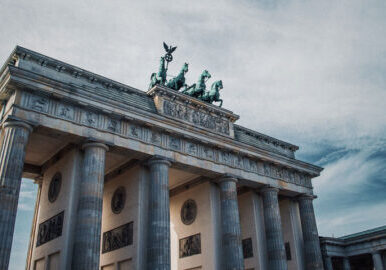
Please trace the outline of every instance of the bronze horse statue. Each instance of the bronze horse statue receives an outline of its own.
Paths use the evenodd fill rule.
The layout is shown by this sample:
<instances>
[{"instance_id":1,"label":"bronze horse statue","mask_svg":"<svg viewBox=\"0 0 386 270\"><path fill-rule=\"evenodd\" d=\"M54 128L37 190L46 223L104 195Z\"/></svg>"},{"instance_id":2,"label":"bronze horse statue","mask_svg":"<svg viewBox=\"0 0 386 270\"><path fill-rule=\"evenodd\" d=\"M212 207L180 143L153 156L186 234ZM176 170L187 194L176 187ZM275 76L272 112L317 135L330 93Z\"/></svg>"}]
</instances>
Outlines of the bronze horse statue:
<instances>
[{"instance_id":1,"label":"bronze horse statue","mask_svg":"<svg viewBox=\"0 0 386 270\"><path fill-rule=\"evenodd\" d=\"M153 88L154 86L158 84L161 85L165 85L166 81L166 75L167 71L165 65L165 58L161 56L159 69L158 73L152 73L151 76L150 80L151 80L149 87L149 89Z\"/></svg>"},{"instance_id":2,"label":"bronze horse statue","mask_svg":"<svg viewBox=\"0 0 386 270\"><path fill-rule=\"evenodd\" d=\"M184 85L186 87L185 79L185 75L188 71L188 63L184 63L183 67L182 67L180 72L176 77L172 79L167 82L166 86L172 89L177 91L181 89Z\"/></svg>"},{"instance_id":3,"label":"bronze horse statue","mask_svg":"<svg viewBox=\"0 0 386 270\"><path fill-rule=\"evenodd\" d=\"M222 80L220 80L215 82L211 85L211 89L208 91L207 91L200 97L199 98L204 101L212 104L214 102L220 102L219 108L220 107L222 107L223 100L221 98L220 100L220 95L219 91L224 88L223 87Z\"/></svg>"},{"instance_id":4,"label":"bronze horse statue","mask_svg":"<svg viewBox=\"0 0 386 270\"><path fill-rule=\"evenodd\" d=\"M206 70L204 70L200 76L197 83L185 88L186 89L181 92L183 93L191 96L197 98L201 96L205 93L206 87L205 83L207 79L211 78L211 74Z\"/></svg>"}]
</instances>

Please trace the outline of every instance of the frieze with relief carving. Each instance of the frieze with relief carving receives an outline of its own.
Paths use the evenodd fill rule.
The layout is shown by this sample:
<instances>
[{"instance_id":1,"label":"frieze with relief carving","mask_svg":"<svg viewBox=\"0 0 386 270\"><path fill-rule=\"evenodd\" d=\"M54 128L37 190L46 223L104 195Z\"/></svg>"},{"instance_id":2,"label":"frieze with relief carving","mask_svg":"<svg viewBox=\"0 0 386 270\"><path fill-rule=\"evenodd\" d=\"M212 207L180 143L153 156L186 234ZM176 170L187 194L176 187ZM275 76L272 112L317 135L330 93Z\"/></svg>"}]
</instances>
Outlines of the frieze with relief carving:
<instances>
[{"instance_id":1,"label":"frieze with relief carving","mask_svg":"<svg viewBox=\"0 0 386 270\"><path fill-rule=\"evenodd\" d=\"M221 133L228 135L230 134L229 129L229 122L220 118L201 111L191 109L184 105L165 100L163 104L163 110L164 114L182 120L189 122L195 125Z\"/></svg>"},{"instance_id":2,"label":"frieze with relief carving","mask_svg":"<svg viewBox=\"0 0 386 270\"><path fill-rule=\"evenodd\" d=\"M45 114L92 128L100 128L108 132L143 142L198 158L226 165L235 168L280 180L302 186L311 187L311 176L292 169L277 165L235 152L192 139L183 137L157 128L153 128L130 121L121 116L116 116L99 112L75 105L65 105L73 111L73 116L69 117L65 117L58 115L58 110L54 108L63 108L59 101L44 97L40 97L34 94L24 92L22 97L21 106L29 110ZM67 111L66 115L69 115Z\"/></svg>"}]
</instances>

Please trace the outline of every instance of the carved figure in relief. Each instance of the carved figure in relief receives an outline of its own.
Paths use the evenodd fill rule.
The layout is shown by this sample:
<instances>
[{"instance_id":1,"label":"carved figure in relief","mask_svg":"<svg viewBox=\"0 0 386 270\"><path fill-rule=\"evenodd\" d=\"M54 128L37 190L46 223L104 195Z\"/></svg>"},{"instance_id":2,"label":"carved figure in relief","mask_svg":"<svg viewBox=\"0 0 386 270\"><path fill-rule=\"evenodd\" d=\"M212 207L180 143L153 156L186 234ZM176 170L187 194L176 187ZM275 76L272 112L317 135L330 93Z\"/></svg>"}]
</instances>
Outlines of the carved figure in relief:
<instances>
[{"instance_id":1,"label":"carved figure in relief","mask_svg":"<svg viewBox=\"0 0 386 270\"><path fill-rule=\"evenodd\" d=\"M206 70L204 70L201 74L199 78L197 83L190 86L186 88L183 92L184 93L193 97L195 97L197 98L201 96L205 93L206 87L206 81L211 78L211 74Z\"/></svg>"},{"instance_id":2,"label":"carved figure in relief","mask_svg":"<svg viewBox=\"0 0 386 270\"><path fill-rule=\"evenodd\" d=\"M152 132L151 137L151 142L154 143L158 143L156 144L160 143L161 139L160 134L155 132Z\"/></svg>"},{"instance_id":3,"label":"carved figure in relief","mask_svg":"<svg viewBox=\"0 0 386 270\"><path fill-rule=\"evenodd\" d=\"M172 137L170 137L170 147L174 149L179 149L180 147L180 143L179 139Z\"/></svg>"},{"instance_id":4,"label":"carved figure in relief","mask_svg":"<svg viewBox=\"0 0 386 270\"><path fill-rule=\"evenodd\" d=\"M139 137L138 131L138 127L134 126L132 126L131 129L131 134L135 137Z\"/></svg>"},{"instance_id":5,"label":"carved figure in relief","mask_svg":"<svg viewBox=\"0 0 386 270\"><path fill-rule=\"evenodd\" d=\"M188 145L187 150L189 154L196 154L197 148L197 146L196 145L192 143L188 143Z\"/></svg>"},{"instance_id":6,"label":"carved figure in relief","mask_svg":"<svg viewBox=\"0 0 386 270\"><path fill-rule=\"evenodd\" d=\"M35 98L33 102L32 108L36 110L43 111L44 111L48 103L48 100L44 98Z\"/></svg>"},{"instance_id":7,"label":"carved figure in relief","mask_svg":"<svg viewBox=\"0 0 386 270\"><path fill-rule=\"evenodd\" d=\"M166 86L172 89L177 91L184 87L186 88L187 86L185 82L185 75L188 71L188 63L184 63L183 67L182 67L180 72L176 77L172 79L167 82Z\"/></svg>"},{"instance_id":8,"label":"carved figure in relief","mask_svg":"<svg viewBox=\"0 0 386 270\"><path fill-rule=\"evenodd\" d=\"M272 175L271 174L270 165L266 163L264 163L264 174L268 176Z\"/></svg>"},{"instance_id":9,"label":"carved figure in relief","mask_svg":"<svg viewBox=\"0 0 386 270\"><path fill-rule=\"evenodd\" d=\"M204 101L212 104L214 102L220 102L219 108L220 107L222 107L223 100L221 98L220 100L220 95L219 91L224 88L223 87L222 80L221 80L214 82L211 87L211 90L205 92L200 98L200 99Z\"/></svg>"},{"instance_id":10,"label":"carved figure in relief","mask_svg":"<svg viewBox=\"0 0 386 270\"><path fill-rule=\"evenodd\" d=\"M118 122L115 120L110 120L108 127L108 129L114 132L118 129L117 128Z\"/></svg>"},{"instance_id":11,"label":"carved figure in relief","mask_svg":"<svg viewBox=\"0 0 386 270\"><path fill-rule=\"evenodd\" d=\"M95 115L93 113L89 112L87 112L86 115L86 121L91 125L95 125L96 121L95 119Z\"/></svg>"},{"instance_id":12,"label":"carved figure in relief","mask_svg":"<svg viewBox=\"0 0 386 270\"><path fill-rule=\"evenodd\" d=\"M60 112L60 116L62 116L66 118L70 118L70 115L69 114L71 110L69 107L63 107L65 106L61 107Z\"/></svg>"}]
</instances>

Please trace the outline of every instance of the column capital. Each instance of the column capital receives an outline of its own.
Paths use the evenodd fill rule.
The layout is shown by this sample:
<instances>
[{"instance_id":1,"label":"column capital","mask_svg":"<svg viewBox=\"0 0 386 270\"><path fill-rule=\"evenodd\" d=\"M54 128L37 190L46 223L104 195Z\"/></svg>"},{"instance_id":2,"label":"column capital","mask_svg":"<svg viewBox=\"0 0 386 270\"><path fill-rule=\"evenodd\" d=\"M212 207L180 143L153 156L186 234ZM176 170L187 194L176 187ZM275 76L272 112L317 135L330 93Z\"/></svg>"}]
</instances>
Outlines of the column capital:
<instances>
[{"instance_id":1,"label":"column capital","mask_svg":"<svg viewBox=\"0 0 386 270\"><path fill-rule=\"evenodd\" d=\"M220 183L225 182L229 182L227 181L238 183L239 180L238 179L235 175L229 174L224 174L217 178L217 182Z\"/></svg>"},{"instance_id":2,"label":"column capital","mask_svg":"<svg viewBox=\"0 0 386 270\"><path fill-rule=\"evenodd\" d=\"M150 165L149 166L156 164L164 164L170 167L171 165L171 161L167 158L162 156L154 155L154 156L150 158L150 159L146 161L146 165Z\"/></svg>"},{"instance_id":3,"label":"column capital","mask_svg":"<svg viewBox=\"0 0 386 270\"><path fill-rule=\"evenodd\" d=\"M85 150L86 148L93 147L101 148L105 150L106 151L110 150L109 149L109 148L106 144L98 142L86 142L88 143L84 143L81 148L83 149L81 150Z\"/></svg>"},{"instance_id":4,"label":"column capital","mask_svg":"<svg viewBox=\"0 0 386 270\"><path fill-rule=\"evenodd\" d=\"M27 129L30 134L33 130L33 127L30 125L24 122L15 120L11 120L13 121L8 121L3 124L3 128L10 127L21 127Z\"/></svg>"},{"instance_id":5,"label":"column capital","mask_svg":"<svg viewBox=\"0 0 386 270\"><path fill-rule=\"evenodd\" d=\"M372 251L371 254L374 255L381 255L381 251L379 250L374 250L376 251Z\"/></svg>"}]
</instances>

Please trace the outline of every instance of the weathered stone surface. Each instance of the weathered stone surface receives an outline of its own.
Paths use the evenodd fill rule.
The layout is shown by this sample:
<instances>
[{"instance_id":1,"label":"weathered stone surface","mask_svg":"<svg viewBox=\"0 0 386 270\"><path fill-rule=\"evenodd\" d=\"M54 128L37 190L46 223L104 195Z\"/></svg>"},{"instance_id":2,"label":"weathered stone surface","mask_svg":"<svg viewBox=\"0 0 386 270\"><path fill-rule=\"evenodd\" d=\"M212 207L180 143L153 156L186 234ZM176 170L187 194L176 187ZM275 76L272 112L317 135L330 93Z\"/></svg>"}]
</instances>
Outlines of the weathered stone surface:
<instances>
[{"instance_id":1,"label":"weathered stone surface","mask_svg":"<svg viewBox=\"0 0 386 270\"><path fill-rule=\"evenodd\" d=\"M88 143L83 145L84 155L82 170L82 177L80 185L80 190L77 214L74 244L74 249L72 263L72 269L76 270L99 269L100 248L101 228L102 206L104 180L105 158L105 154L108 149L106 145L99 143Z\"/></svg>"},{"instance_id":2,"label":"weathered stone surface","mask_svg":"<svg viewBox=\"0 0 386 270\"><path fill-rule=\"evenodd\" d=\"M287 270L287 266L285 248L283 238L282 226L279 208L278 197L278 189L271 187L264 187L261 191L263 202L264 214L264 218L266 237L267 246L268 262L268 268L271 270Z\"/></svg>"},{"instance_id":3,"label":"weathered stone surface","mask_svg":"<svg viewBox=\"0 0 386 270\"><path fill-rule=\"evenodd\" d=\"M148 270L170 270L170 219L169 196L169 170L170 162L160 157L154 157L147 162L150 169L149 194L148 242L147 267Z\"/></svg>"},{"instance_id":4,"label":"weathered stone surface","mask_svg":"<svg viewBox=\"0 0 386 270\"><path fill-rule=\"evenodd\" d=\"M4 136L2 140L0 155L0 269L8 269L11 248L18 202L25 155L25 150L32 127L30 125L20 122L7 122L3 125L4 131Z\"/></svg>"},{"instance_id":5,"label":"weathered stone surface","mask_svg":"<svg viewBox=\"0 0 386 270\"><path fill-rule=\"evenodd\" d=\"M244 270L244 260L243 256L241 236L239 214L236 183L237 183L237 179L229 175L225 175L219 179L221 207L221 222L222 236L221 240L222 244L222 269L227 270Z\"/></svg>"},{"instance_id":6,"label":"weathered stone surface","mask_svg":"<svg viewBox=\"0 0 386 270\"><path fill-rule=\"evenodd\" d=\"M298 198L299 204L299 209L302 227L304 245L305 255L305 263L306 269L315 270L323 270L323 264L318 233L317 228L314 211L313 204L312 202L314 197L310 195L303 195Z\"/></svg>"}]
</instances>

